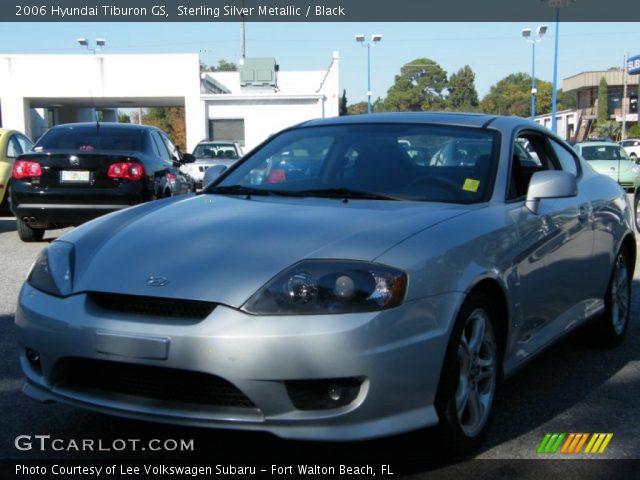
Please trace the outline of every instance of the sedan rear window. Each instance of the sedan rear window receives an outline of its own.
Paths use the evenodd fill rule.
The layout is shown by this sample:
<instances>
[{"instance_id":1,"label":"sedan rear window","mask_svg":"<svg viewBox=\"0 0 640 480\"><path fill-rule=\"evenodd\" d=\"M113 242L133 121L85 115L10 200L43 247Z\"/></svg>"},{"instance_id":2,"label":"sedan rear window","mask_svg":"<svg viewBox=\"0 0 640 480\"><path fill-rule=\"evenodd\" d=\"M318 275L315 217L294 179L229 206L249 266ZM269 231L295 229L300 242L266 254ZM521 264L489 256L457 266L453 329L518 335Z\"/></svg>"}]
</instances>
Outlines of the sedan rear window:
<instances>
[{"instance_id":1,"label":"sedan rear window","mask_svg":"<svg viewBox=\"0 0 640 480\"><path fill-rule=\"evenodd\" d=\"M498 152L497 132L479 128L405 124L358 124L299 128L281 133L232 170L212 191L225 192L243 192L242 188L260 193L307 196L325 196L467 203L485 201L490 195L494 181Z\"/></svg>"},{"instance_id":2,"label":"sedan rear window","mask_svg":"<svg viewBox=\"0 0 640 480\"><path fill-rule=\"evenodd\" d=\"M100 126L92 125L53 127L37 142L34 151L49 150L70 150L87 152L97 150L111 150L138 151L142 150L143 130L134 129L112 128L101 123Z\"/></svg>"}]
</instances>

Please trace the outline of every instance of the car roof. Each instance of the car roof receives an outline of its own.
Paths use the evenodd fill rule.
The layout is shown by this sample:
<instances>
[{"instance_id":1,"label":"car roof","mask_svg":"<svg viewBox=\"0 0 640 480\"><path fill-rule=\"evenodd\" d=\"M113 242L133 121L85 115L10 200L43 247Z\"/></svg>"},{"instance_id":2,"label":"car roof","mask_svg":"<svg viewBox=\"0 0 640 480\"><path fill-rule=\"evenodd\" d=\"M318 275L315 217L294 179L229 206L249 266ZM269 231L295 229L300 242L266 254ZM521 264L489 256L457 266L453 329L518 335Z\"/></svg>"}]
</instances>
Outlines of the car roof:
<instances>
[{"instance_id":1,"label":"car roof","mask_svg":"<svg viewBox=\"0 0 640 480\"><path fill-rule=\"evenodd\" d=\"M575 144L575 145L580 147L587 146L612 146L619 147L621 146L617 143L613 142L599 141L588 141L584 142L580 142Z\"/></svg>"},{"instance_id":2,"label":"car roof","mask_svg":"<svg viewBox=\"0 0 640 480\"><path fill-rule=\"evenodd\" d=\"M135 130L147 130L152 129L157 130L157 127L149 125L144 125L127 123L111 122L98 122L101 128L103 127L107 127L110 129ZM72 123L60 124L52 126L51 128L58 128L81 127L95 127L97 122L80 122L78 123Z\"/></svg>"},{"instance_id":3,"label":"car roof","mask_svg":"<svg viewBox=\"0 0 640 480\"><path fill-rule=\"evenodd\" d=\"M299 127L306 127L336 125L361 124L390 123L416 123L478 127L485 127L498 118L506 119L511 118L520 123L527 120L519 117L502 117L495 115L476 113L438 112L398 112L388 113L380 113L343 116L311 120L297 125Z\"/></svg>"}]
</instances>

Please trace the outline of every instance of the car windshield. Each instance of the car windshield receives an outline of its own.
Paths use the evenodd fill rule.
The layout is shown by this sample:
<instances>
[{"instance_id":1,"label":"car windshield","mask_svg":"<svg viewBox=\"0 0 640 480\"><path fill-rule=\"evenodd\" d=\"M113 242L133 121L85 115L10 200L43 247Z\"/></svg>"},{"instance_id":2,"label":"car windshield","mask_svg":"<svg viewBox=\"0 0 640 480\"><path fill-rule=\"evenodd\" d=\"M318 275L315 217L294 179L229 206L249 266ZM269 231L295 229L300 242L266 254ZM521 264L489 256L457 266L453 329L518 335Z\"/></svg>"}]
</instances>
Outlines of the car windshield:
<instances>
[{"instance_id":1,"label":"car windshield","mask_svg":"<svg viewBox=\"0 0 640 480\"><path fill-rule=\"evenodd\" d=\"M584 159L589 160L629 160L629 158L625 151L618 146L597 145L599 146L584 146L581 148L581 152Z\"/></svg>"},{"instance_id":2,"label":"car windshield","mask_svg":"<svg viewBox=\"0 0 640 480\"><path fill-rule=\"evenodd\" d=\"M197 145L192 154L197 158L217 158L238 159L239 157L234 145L230 144L223 144L208 143Z\"/></svg>"},{"instance_id":3,"label":"car windshield","mask_svg":"<svg viewBox=\"0 0 640 480\"><path fill-rule=\"evenodd\" d=\"M103 124L98 125L67 126L55 127L47 131L34 147L34 151L49 150L76 150L83 151L106 150L140 151L144 132L140 129L113 128Z\"/></svg>"},{"instance_id":4,"label":"car windshield","mask_svg":"<svg viewBox=\"0 0 640 480\"><path fill-rule=\"evenodd\" d=\"M493 186L499 141L497 131L476 128L406 124L356 124L332 126L306 127L290 130L278 135L239 164L221 180L208 189L208 193L263 194L428 201L460 203L475 203L487 200Z\"/></svg>"}]
</instances>

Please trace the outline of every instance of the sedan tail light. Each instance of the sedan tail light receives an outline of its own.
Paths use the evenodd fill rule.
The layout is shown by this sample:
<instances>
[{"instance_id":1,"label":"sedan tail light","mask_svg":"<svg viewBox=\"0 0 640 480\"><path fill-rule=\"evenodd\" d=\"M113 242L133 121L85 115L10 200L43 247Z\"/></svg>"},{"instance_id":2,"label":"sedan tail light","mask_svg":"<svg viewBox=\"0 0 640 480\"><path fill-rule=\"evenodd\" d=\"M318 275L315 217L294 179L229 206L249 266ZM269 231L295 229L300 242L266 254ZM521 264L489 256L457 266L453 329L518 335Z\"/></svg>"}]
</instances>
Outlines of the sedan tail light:
<instances>
[{"instance_id":1,"label":"sedan tail light","mask_svg":"<svg viewBox=\"0 0 640 480\"><path fill-rule=\"evenodd\" d=\"M12 173L12 177L15 179L19 179L35 177L40 177L42 174L42 168L40 164L36 162L31 161L19 160L14 163Z\"/></svg>"},{"instance_id":2,"label":"sedan tail light","mask_svg":"<svg viewBox=\"0 0 640 480\"><path fill-rule=\"evenodd\" d=\"M166 178L171 181L176 180L176 175L172 173L167 173Z\"/></svg>"},{"instance_id":3,"label":"sedan tail light","mask_svg":"<svg viewBox=\"0 0 640 480\"><path fill-rule=\"evenodd\" d=\"M140 180L144 175L144 167L140 164L132 162L122 162L120 163L115 163L110 165L108 170L108 174L109 178L134 180Z\"/></svg>"}]
</instances>

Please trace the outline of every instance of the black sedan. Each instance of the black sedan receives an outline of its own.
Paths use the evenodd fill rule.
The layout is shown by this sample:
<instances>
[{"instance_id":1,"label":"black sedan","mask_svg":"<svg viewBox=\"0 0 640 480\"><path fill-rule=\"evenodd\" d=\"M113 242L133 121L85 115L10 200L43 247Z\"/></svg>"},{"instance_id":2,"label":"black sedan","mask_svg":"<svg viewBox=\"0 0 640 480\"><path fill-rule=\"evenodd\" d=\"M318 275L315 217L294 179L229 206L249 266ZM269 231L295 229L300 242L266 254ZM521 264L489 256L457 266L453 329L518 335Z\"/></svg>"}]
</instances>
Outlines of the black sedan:
<instances>
[{"instance_id":1,"label":"black sedan","mask_svg":"<svg viewBox=\"0 0 640 480\"><path fill-rule=\"evenodd\" d=\"M31 152L19 156L13 165L11 206L17 220L17 229L21 239L28 242L41 240L46 229L75 226L103 214L155 199L187 193L195 189L193 179L179 170L182 163L195 160L189 155L181 156L178 150L163 131L151 126L110 123L79 123L53 126L38 141Z\"/></svg>"}]
</instances>

